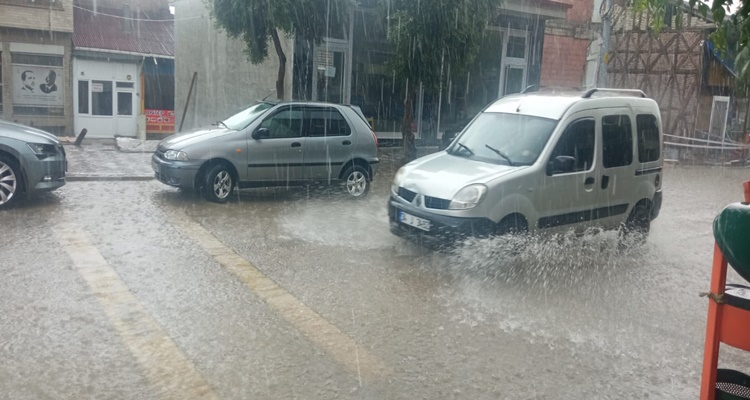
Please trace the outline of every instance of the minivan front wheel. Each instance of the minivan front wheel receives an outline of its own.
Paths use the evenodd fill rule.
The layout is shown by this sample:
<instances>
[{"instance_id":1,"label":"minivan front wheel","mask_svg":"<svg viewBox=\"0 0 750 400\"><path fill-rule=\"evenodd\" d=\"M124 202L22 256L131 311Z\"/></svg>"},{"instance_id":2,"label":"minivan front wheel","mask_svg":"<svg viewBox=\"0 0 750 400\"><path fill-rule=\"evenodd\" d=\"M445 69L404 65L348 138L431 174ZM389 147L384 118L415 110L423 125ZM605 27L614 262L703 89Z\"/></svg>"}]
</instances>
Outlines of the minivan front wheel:
<instances>
[{"instance_id":1,"label":"minivan front wheel","mask_svg":"<svg viewBox=\"0 0 750 400\"><path fill-rule=\"evenodd\" d=\"M650 215L650 207L648 207L646 203L640 201L633 209L630 215L624 224L622 228L621 236L625 243L620 243L624 245L633 244L640 244L644 243L649 233L651 220Z\"/></svg>"},{"instance_id":2,"label":"minivan front wheel","mask_svg":"<svg viewBox=\"0 0 750 400\"><path fill-rule=\"evenodd\" d=\"M10 207L15 201L19 194L21 185L21 175L16 163L4 156L0 156L0 209L4 209Z\"/></svg>"},{"instance_id":3,"label":"minivan front wheel","mask_svg":"<svg viewBox=\"0 0 750 400\"><path fill-rule=\"evenodd\" d=\"M217 164L207 170L203 187L203 193L205 198L210 201L220 203L224 203L229 200L229 196L234 188L234 181L230 170L224 164Z\"/></svg>"},{"instance_id":4,"label":"minivan front wheel","mask_svg":"<svg viewBox=\"0 0 750 400\"><path fill-rule=\"evenodd\" d=\"M370 188L370 182L369 175L366 169L358 165L353 165L343 174L346 191L349 195L355 198L362 198L366 196Z\"/></svg>"}]
</instances>

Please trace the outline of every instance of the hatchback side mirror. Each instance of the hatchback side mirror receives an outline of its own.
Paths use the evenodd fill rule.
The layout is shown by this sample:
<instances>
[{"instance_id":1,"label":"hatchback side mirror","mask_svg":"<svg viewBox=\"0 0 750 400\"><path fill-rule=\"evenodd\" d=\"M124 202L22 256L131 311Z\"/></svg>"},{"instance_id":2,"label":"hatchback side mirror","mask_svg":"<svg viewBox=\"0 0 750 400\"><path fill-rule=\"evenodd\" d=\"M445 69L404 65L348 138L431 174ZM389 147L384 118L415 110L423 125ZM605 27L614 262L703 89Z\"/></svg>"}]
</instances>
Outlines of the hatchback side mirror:
<instances>
[{"instance_id":1,"label":"hatchback side mirror","mask_svg":"<svg viewBox=\"0 0 750 400\"><path fill-rule=\"evenodd\" d=\"M547 175L551 176L551 175L571 172L575 170L576 160L574 157L570 156L561 155L552 160L548 163L547 170Z\"/></svg>"},{"instance_id":2,"label":"hatchback side mirror","mask_svg":"<svg viewBox=\"0 0 750 400\"><path fill-rule=\"evenodd\" d=\"M269 138L270 136L270 132L268 128L260 128L258 129L252 133L251 137L256 140L257 140L264 138Z\"/></svg>"}]
</instances>

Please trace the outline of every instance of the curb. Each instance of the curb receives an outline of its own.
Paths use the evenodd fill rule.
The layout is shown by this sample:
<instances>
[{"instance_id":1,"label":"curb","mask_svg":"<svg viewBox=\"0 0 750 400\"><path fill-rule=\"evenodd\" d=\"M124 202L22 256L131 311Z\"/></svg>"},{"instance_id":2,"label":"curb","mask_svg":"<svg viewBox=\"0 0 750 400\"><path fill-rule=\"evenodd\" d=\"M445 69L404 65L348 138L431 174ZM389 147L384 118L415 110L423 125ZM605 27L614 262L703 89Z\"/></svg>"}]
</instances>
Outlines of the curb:
<instances>
[{"instance_id":1,"label":"curb","mask_svg":"<svg viewBox=\"0 0 750 400\"><path fill-rule=\"evenodd\" d=\"M150 181L156 179L152 176L108 176L86 175L67 175L66 178L66 182L99 182L122 181Z\"/></svg>"}]
</instances>

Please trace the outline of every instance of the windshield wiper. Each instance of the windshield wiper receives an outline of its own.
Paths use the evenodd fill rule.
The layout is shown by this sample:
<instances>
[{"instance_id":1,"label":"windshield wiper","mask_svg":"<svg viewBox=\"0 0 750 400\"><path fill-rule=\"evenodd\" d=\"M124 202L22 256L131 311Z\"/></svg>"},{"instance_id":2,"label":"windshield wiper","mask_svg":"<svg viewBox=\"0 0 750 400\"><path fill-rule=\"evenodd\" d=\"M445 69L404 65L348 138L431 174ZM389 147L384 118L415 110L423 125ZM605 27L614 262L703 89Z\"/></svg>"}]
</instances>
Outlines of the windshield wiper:
<instances>
[{"instance_id":1,"label":"windshield wiper","mask_svg":"<svg viewBox=\"0 0 750 400\"><path fill-rule=\"evenodd\" d=\"M223 125L225 128L230 129L232 129L222 121L216 121L214 125L216 126Z\"/></svg>"},{"instance_id":2,"label":"windshield wiper","mask_svg":"<svg viewBox=\"0 0 750 400\"><path fill-rule=\"evenodd\" d=\"M470 148L463 144L459 142L456 143L462 148L466 150L469 154L473 156L474 154L474 153Z\"/></svg>"},{"instance_id":3,"label":"windshield wiper","mask_svg":"<svg viewBox=\"0 0 750 400\"><path fill-rule=\"evenodd\" d=\"M507 160L510 166L514 166L514 163L509 157L499 150L487 144L485 144L486 147L495 153L499 156Z\"/></svg>"}]
</instances>

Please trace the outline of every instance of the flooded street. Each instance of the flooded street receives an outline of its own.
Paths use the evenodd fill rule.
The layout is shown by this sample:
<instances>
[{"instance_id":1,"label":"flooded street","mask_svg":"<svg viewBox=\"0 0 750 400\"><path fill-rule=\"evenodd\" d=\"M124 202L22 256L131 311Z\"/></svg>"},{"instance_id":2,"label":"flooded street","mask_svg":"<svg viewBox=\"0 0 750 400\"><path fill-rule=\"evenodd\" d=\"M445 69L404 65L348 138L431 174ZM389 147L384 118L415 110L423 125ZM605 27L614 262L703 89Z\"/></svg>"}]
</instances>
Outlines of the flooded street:
<instances>
[{"instance_id":1,"label":"flooded street","mask_svg":"<svg viewBox=\"0 0 750 400\"><path fill-rule=\"evenodd\" d=\"M0 399L218 398L517 399L677 399L698 397L707 303L698 293L708 290L713 247L712 220L725 205L742 199L741 182L750 179L749 169L664 166L664 205L644 246L620 251L615 232L525 240L521 251L511 238L469 240L453 249L435 253L389 233L386 205L391 175L379 174L367 199L356 201L329 189L261 189L236 192L228 204L215 204L155 182L71 182L59 190L0 214L2 220L0 308ZM747 365L747 361L725 350L719 365ZM731 271L728 282L741 282Z\"/></svg>"}]
</instances>

